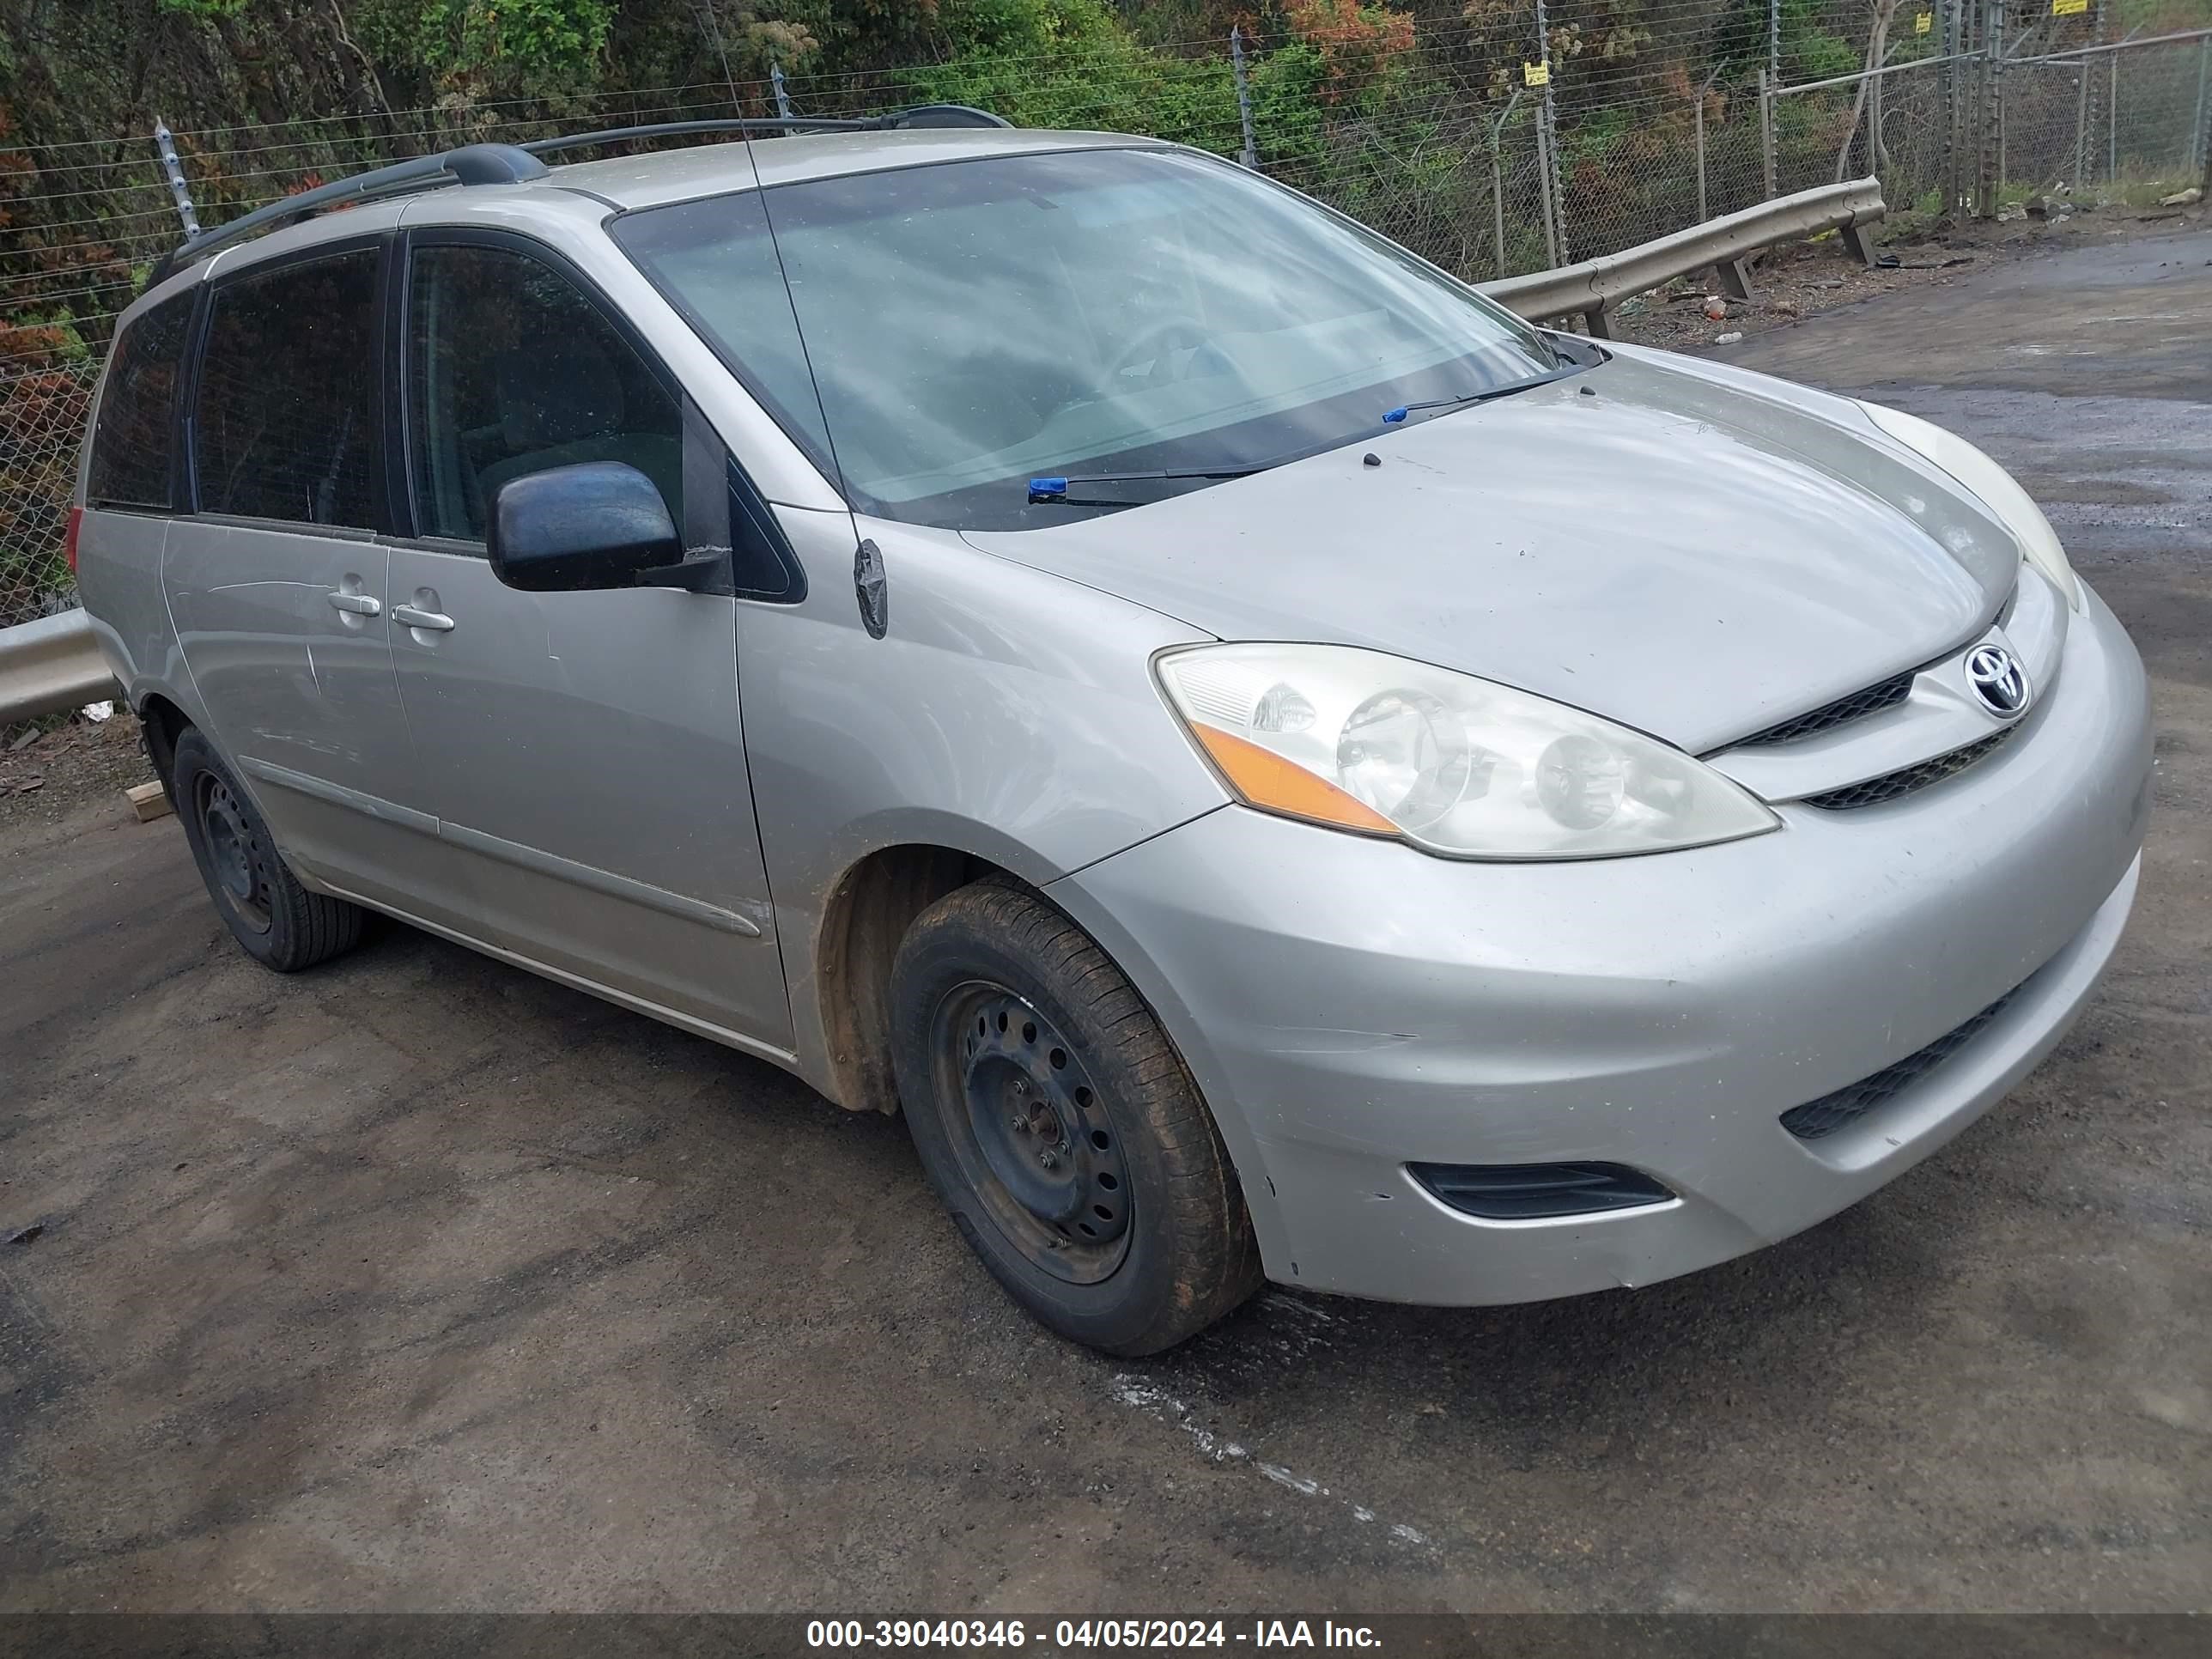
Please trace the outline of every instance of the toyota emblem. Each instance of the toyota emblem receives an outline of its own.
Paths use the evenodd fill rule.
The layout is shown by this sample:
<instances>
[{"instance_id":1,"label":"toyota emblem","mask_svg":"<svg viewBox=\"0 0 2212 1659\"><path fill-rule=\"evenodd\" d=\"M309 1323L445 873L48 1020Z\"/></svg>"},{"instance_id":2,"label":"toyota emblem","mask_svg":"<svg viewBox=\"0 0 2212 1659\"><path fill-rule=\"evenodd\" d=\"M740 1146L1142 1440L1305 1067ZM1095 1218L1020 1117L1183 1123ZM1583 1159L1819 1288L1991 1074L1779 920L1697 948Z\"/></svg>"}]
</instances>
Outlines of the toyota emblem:
<instances>
[{"instance_id":1,"label":"toyota emblem","mask_svg":"<svg viewBox=\"0 0 2212 1659\"><path fill-rule=\"evenodd\" d=\"M1966 659L1966 676L1975 696L1988 711L2000 718L2009 719L2020 714L2029 700L2026 674L2009 651L1999 645L1984 643L1975 647Z\"/></svg>"}]
</instances>

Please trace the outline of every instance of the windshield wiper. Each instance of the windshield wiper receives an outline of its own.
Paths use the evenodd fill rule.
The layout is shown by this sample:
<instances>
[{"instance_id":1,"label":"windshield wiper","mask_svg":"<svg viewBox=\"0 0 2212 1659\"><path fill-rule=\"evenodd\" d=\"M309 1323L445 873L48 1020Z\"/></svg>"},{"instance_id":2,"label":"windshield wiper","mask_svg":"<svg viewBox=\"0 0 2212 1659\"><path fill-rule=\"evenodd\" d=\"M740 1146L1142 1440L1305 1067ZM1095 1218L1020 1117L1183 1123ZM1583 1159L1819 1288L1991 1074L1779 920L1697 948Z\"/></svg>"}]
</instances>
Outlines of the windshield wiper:
<instances>
[{"instance_id":1,"label":"windshield wiper","mask_svg":"<svg viewBox=\"0 0 2212 1659\"><path fill-rule=\"evenodd\" d=\"M1105 507L1131 506L1138 503L1120 500L1094 500L1071 496L1068 492L1072 486L1127 483L1187 480L1218 481L1251 475L1265 470L1273 463L1212 468L1146 471L1115 474L1036 477L1029 480L1029 503Z\"/></svg>"},{"instance_id":2,"label":"windshield wiper","mask_svg":"<svg viewBox=\"0 0 2212 1659\"><path fill-rule=\"evenodd\" d=\"M1261 463L1211 468L1154 470L1112 474L1036 476L1029 480L1029 504L1101 507L1127 507L1143 503L1127 499L1078 497L1068 493L1075 486L1168 481L1219 481L1253 475L1334 446L1337 440ZM1569 362L1559 368L1522 380L1449 398L1414 403L1391 409L1382 416L1385 425L1401 423L1413 412L1463 406L1521 392L1580 373L1588 365Z\"/></svg>"},{"instance_id":3,"label":"windshield wiper","mask_svg":"<svg viewBox=\"0 0 2212 1659\"><path fill-rule=\"evenodd\" d=\"M1412 413L1429 410L1454 408L1489 400L1562 380L1582 371L1583 365L1570 363L1566 367L1519 380L1448 398L1413 403L1388 410L1382 416L1382 424L1403 423Z\"/></svg>"}]
</instances>

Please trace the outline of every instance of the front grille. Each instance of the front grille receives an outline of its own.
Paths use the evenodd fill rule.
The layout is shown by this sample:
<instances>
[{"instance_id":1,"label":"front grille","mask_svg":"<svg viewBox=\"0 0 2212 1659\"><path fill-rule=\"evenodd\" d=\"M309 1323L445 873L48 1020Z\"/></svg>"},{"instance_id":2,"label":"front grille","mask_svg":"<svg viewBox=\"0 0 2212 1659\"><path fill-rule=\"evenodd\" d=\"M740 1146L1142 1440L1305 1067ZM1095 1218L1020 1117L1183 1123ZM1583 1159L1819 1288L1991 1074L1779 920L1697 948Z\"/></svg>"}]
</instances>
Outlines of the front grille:
<instances>
[{"instance_id":1,"label":"front grille","mask_svg":"<svg viewBox=\"0 0 2212 1659\"><path fill-rule=\"evenodd\" d=\"M1674 1192L1653 1178L1622 1165L1603 1163L1565 1163L1503 1165L1459 1165L1415 1164L1407 1166L1413 1176L1442 1203L1462 1212L1488 1218L1522 1219L1561 1217L1650 1205L1674 1199Z\"/></svg>"},{"instance_id":2,"label":"front grille","mask_svg":"<svg viewBox=\"0 0 2212 1659\"><path fill-rule=\"evenodd\" d=\"M2018 993L2018 988L1931 1043L1876 1073L1783 1114L1780 1121L1791 1134L1803 1140L1819 1139L1838 1132L1889 1100L1943 1063L1995 1020Z\"/></svg>"},{"instance_id":3,"label":"front grille","mask_svg":"<svg viewBox=\"0 0 2212 1659\"><path fill-rule=\"evenodd\" d=\"M1974 765L2004 741L2015 728L2007 726L1964 747L1900 769L1838 789L1804 797L1804 804L1830 811L1852 810L1893 800L1948 778Z\"/></svg>"},{"instance_id":4,"label":"front grille","mask_svg":"<svg viewBox=\"0 0 2212 1659\"><path fill-rule=\"evenodd\" d=\"M1763 746L1789 744L1904 702L1910 696L1917 672L1909 670L1890 678L1863 689L1838 700L1760 731L1740 741L1738 746Z\"/></svg>"}]
</instances>

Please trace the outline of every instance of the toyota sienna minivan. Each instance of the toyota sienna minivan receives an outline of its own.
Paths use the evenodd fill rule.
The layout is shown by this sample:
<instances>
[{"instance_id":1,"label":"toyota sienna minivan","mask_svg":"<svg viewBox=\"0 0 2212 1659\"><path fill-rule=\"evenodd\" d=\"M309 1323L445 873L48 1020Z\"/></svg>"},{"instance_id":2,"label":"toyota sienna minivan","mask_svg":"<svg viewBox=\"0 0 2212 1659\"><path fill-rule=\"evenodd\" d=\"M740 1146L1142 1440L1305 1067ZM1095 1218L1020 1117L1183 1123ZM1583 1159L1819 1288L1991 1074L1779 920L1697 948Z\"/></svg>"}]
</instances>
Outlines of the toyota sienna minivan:
<instances>
[{"instance_id":1,"label":"toyota sienna minivan","mask_svg":"<svg viewBox=\"0 0 2212 1659\"><path fill-rule=\"evenodd\" d=\"M80 589L228 928L270 969L302 970L354 945L372 909L775 1063L850 1109L904 1113L927 1175L988 1270L1052 1330L1119 1354L1151 1352L1199 1332L1269 1279L1315 1291L1443 1305L1511 1302L1650 1283L1780 1240L1864 1196L1959 1133L2051 1049L2097 986L2135 896L2150 763L2145 682L2135 650L2018 484L1966 442L1910 416L1701 361L1533 328L1457 280L1298 193L1204 153L1123 136L877 124L549 167L538 151L483 145L302 198L263 235L210 233L127 313L100 394L74 532Z\"/></svg>"}]
</instances>

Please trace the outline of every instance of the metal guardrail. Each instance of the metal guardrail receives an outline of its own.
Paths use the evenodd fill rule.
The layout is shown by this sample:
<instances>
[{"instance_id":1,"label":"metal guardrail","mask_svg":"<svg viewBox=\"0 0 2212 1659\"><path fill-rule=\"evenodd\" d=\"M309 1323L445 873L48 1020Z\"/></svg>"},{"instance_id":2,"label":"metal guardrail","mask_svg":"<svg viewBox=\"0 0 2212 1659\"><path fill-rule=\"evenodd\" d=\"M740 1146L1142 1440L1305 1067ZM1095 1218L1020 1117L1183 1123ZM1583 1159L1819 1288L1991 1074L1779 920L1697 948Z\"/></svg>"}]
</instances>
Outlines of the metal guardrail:
<instances>
[{"instance_id":1,"label":"metal guardrail","mask_svg":"<svg viewBox=\"0 0 2212 1659\"><path fill-rule=\"evenodd\" d=\"M1533 322L1579 314L1594 334L1607 335L1606 313L1620 300L1705 267L1719 268L1724 283L1741 298L1748 293L1748 277L1740 263L1746 256L1777 241L1831 229L1842 230L1848 250L1864 261L1869 253L1858 228L1887 213L1877 179L1870 178L1802 191L1712 220L1623 252L1551 270L1481 284L1482 291ZM81 609L0 631L0 725L67 709L115 696L117 688Z\"/></svg>"},{"instance_id":2,"label":"metal guardrail","mask_svg":"<svg viewBox=\"0 0 2212 1659\"><path fill-rule=\"evenodd\" d=\"M1720 270L1723 285L1738 298L1749 297L1751 282L1741 262L1748 255L1778 241L1834 229L1842 232L1847 251L1865 264L1871 255L1859 228L1883 218L1887 211L1878 178L1869 178L1796 192L1719 217L1632 248L1557 269L1479 284L1482 292L1532 322L1581 315L1592 335L1608 336L1607 313L1619 301L1708 266Z\"/></svg>"},{"instance_id":3,"label":"metal guardrail","mask_svg":"<svg viewBox=\"0 0 2212 1659\"><path fill-rule=\"evenodd\" d=\"M82 610L75 609L0 631L0 726L115 697L118 689L96 644L89 620Z\"/></svg>"}]
</instances>

